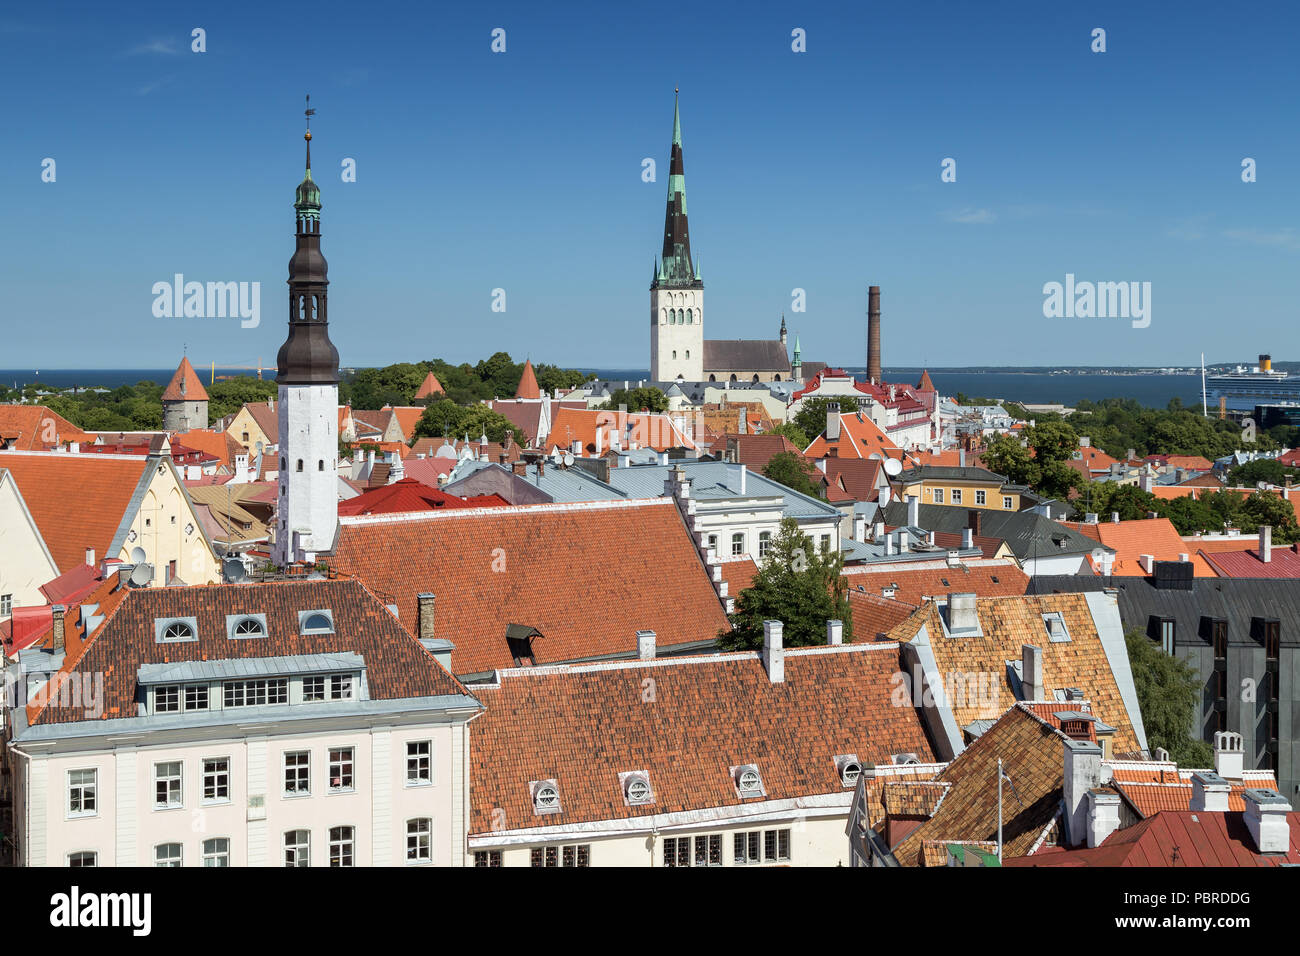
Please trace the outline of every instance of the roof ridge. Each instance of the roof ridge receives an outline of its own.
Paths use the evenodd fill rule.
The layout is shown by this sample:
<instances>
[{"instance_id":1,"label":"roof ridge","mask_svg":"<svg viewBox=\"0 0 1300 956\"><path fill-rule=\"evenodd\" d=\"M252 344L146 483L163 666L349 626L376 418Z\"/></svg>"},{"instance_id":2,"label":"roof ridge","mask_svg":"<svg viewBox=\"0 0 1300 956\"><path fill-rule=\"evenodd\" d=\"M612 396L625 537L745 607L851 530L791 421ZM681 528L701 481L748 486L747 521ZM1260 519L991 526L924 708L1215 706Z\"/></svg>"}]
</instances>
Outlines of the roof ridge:
<instances>
[{"instance_id":1,"label":"roof ridge","mask_svg":"<svg viewBox=\"0 0 1300 956\"><path fill-rule=\"evenodd\" d=\"M660 497L643 499L628 498L589 502L552 502L485 508L469 508L427 512L372 515L339 516L340 524L357 525L403 523L441 518L449 515L466 518L490 515L501 516L512 516L542 513L604 510L621 507L626 508L673 505L672 499Z\"/></svg>"}]
</instances>

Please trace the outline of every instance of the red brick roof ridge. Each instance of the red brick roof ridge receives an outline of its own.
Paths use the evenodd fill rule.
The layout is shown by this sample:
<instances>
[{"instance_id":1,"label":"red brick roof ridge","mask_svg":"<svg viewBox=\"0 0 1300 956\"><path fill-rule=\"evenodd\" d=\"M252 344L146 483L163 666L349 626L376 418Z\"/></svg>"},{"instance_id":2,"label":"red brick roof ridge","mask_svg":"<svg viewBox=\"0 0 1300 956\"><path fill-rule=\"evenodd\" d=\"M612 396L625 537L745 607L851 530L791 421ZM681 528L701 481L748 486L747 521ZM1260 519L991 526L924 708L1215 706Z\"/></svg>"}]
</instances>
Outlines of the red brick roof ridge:
<instances>
[{"instance_id":1,"label":"red brick roof ridge","mask_svg":"<svg viewBox=\"0 0 1300 956\"><path fill-rule=\"evenodd\" d=\"M414 513L344 516L339 517L340 522L352 525L360 525L413 522L453 516L461 519L480 516L504 517L551 512L608 510L615 508L660 507L672 506L676 510L675 502L663 497L644 499L619 499L589 502L551 502L480 508L466 508Z\"/></svg>"}]
</instances>

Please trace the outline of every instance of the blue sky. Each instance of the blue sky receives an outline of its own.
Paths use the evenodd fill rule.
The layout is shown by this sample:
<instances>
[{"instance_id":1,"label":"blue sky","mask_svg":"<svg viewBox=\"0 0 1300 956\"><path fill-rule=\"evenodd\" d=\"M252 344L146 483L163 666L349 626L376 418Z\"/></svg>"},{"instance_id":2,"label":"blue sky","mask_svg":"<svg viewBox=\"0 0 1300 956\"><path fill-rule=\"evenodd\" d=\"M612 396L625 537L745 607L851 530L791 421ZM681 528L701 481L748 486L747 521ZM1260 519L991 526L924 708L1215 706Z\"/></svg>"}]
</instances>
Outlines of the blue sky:
<instances>
[{"instance_id":1,"label":"blue sky","mask_svg":"<svg viewBox=\"0 0 1300 956\"><path fill-rule=\"evenodd\" d=\"M347 366L437 357L471 362L498 349L572 367L648 367L648 283L662 228L674 86L679 86L693 249L702 260L708 337L774 337L783 311L809 359L863 365L866 285L882 286L885 364L1185 364L1253 358L1299 359L1300 11L1293 5L1039 3L781 4L255 4L9 5L0 16L0 182L0 367L169 367L185 345L196 364L272 362L283 336L294 187L301 177L303 93L312 92L315 178L322 187L324 250L330 262L331 334ZM179 272L196 281L260 281L262 324L249 330L233 319L154 318L151 286ZM1042 286L1069 273L1081 280L1151 282L1152 324L1137 330L1125 319L1044 319ZM957 182L939 181L944 157L957 159ZM1241 182L1242 158L1257 160L1258 182ZM192 28L206 29L206 53L190 52ZM1106 29L1106 53L1090 52L1092 28ZM357 182L340 182L343 158L356 159ZM490 52L494 27L506 29L506 53ZM791 52L792 29L806 30L807 53ZM41 182L43 158L56 159L57 182ZM657 161L658 181L642 182L642 158ZM507 312L492 312L492 289L506 289ZM806 290L807 311L792 313L792 289Z\"/></svg>"}]
</instances>

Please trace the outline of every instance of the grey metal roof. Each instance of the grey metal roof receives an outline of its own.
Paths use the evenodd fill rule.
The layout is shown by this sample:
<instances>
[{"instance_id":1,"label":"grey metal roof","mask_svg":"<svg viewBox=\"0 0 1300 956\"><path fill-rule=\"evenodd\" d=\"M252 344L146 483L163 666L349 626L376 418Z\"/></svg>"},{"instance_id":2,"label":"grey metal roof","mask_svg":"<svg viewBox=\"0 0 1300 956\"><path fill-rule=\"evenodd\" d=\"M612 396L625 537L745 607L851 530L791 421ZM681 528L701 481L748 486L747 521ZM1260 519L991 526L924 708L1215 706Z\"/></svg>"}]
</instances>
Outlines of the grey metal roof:
<instances>
[{"instance_id":1,"label":"grey metal roof","mask_svg":"<svg viewBox=\"0 0 1300 956\"><path fill-rule=\"evenodd\" d=\"M549 496L553 502L564 503L627 499L628 494L601 481L581 468L562 468L548 463L539 477L536 465L528 465L522 478ZM483 468L494 466L489 462L463 462L454 473L455 481L459 481ZM454 482L448 482L445 488L450 489Z\"/></svg>"},{"instance_id":2,"label":"grey metal roof","mask_svg":"<svg viewBox=\"0 0 1300 956\"><path fill-rule=\"evenodd\" d=\"M610 470L610 484L632 498L652 498L663 496L665 481L671 468L681 465L691 483L691 495L698 500L722 500L742 497L737 478L739 466L722 462L676 462L671 465L635 465ZM840 517L839 510L824 502L795 491L752 470L746 470L744 497L768 497L779 496L784 499L783 515L797 519Z\"/></svg>"},{"instance_id":3,"label":"grey metal roof","mask_svg":"<svg viewBox=\"0 0 1300 956\"><path fill-rule=\"evenodd\" d=\"M1033 511L1010 512L993 509L979 509L981 525L980 535L1005 539L1015 556L1022 561L1042 557L1089 553L1098 549L1109 552L1114 551L1091 538ZM959 533L967 527L969 509L961 506L919 504L919 527L931 530ZM892 501L884 510L884 521L891 526L907 524L907 504Z\"/></svg>"},{"instance_id":4,"label":"grey metal roof","mask_svg":"<svg viewBox=\"0 0 1300 956\"><path fill-rule=\"evenodd\" d=\"M1087 593L1112 588L1117 591L1121 618L1126 629L1135 628L1150 636L1159 637L1158 632L1152 633L1153 621L1165 618L1175 620L1175 639L1178 644L1203 644L1210 640L1202 622L1213 618L1227 620L1229 644L1253 644L1252 619L1277 619L1282 623L1281 640L1288 644L1300 644L1300 634L1293 623L1300 620L1300 586L1294 579L1250 578L1192 578L1190 590L1156 587L1152 578L1144 576L1110 576L1039 575L1030 580L1030 593Z\"/></svg>"},{"instance_id":5,"label":"grey metal roof","mask_svg":"<svg viewBox=\"0 0 1300 956\"><path fill-rule=\"evenodd\" d=\"M311 673L325 673L363 669L366 665L362 655L351 652L325 654L176 662L142 664L137 671L138 682L142 684L171 683L254 677L282 676Z\"/></svg>"},{"instance_id":6,"label":"grey metal roof","mask_svg":"<svg viewBox=\"0 0 1300 956\"><path fill-rule=\"evenodd\" d=\"M987 469L977 466L959 466L927 465L923 464L903 471L898 477L899 482L928 479L945 480L982 481L1005 483L1006 478Z\"/></svg>"},{"instance_id":7,"label":"grey metal roof","mask_svg":"<svg viewBox=\"0 0 1300 956\"><path fill-rule=\"evenodd\" d=\"M790 361L785 347L779 339L769 340L705 340L703 344L703 367L706 372L779 372L787 374L791 371Z\"/></svg>"}]
</instances>

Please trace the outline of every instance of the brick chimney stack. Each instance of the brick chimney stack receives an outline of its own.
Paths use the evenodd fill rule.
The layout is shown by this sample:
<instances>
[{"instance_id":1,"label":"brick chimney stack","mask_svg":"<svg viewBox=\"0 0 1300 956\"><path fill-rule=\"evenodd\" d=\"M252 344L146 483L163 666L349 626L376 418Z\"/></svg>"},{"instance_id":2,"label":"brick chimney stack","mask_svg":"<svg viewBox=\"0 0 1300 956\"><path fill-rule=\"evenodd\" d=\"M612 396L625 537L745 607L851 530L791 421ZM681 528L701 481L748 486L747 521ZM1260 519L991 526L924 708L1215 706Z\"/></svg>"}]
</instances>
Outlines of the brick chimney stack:
<instances>
[{"instance_id":1,"label":"brick chimney stack","mask_svg":"<svg viewBox=\"0 0 1300 956\"><path fill-rule=\"evenodd\" d=\"M868 292L868 332L867 355L867 372L868 380L874 384L880 384L882 380L881 363L880 322L880 286L870 286Z\"/></svg>"}]
</instances>

